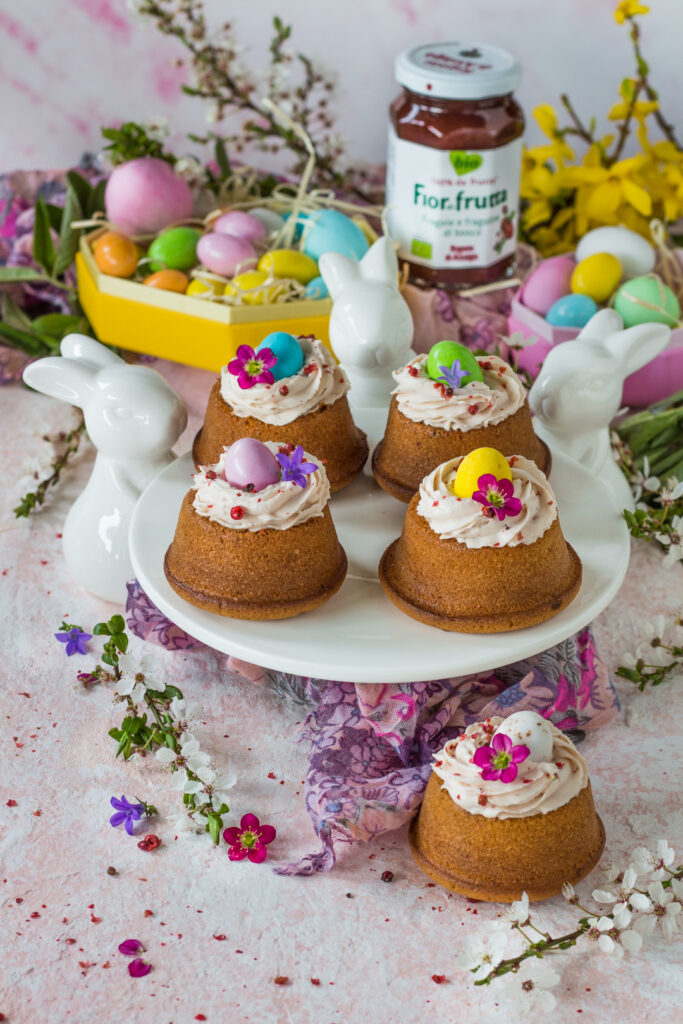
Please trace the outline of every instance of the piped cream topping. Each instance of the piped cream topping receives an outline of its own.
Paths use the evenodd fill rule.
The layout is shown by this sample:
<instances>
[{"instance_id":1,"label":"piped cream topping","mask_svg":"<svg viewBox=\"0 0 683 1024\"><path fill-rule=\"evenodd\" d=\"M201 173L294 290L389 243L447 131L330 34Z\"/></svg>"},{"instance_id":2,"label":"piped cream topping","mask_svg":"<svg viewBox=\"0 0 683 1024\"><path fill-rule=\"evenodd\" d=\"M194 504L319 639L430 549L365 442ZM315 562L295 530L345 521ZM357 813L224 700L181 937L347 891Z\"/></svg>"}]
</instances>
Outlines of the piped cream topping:
<instances>
[{"instance_id":1,"label":"piped cream topping","mask_svg":"<svg viewBox=\"0 0 683 1024\"><path fill-rule=\"evenodd\" d=\"M229 372L226 365L221 372L221 395L237 417L252 417L273 426L284 426L324 405L331 405L348 392L350 386L345 375L323 343L316 339L299 338L299 342L304 352L304 365L299 373L270 384L258 383L247 389L240 388L237 377Z\"/></svg>"},{"instance_id":2,"label":"piped cream topping","mask_svg":"<svg viewBox=\"0 0 683 1024\"><path fill-rule=\"evenodd\" d=\"M306 476L306 487L302 487L291 481L274 483L260 491L248 492L227 482L224 475L224 462L227 452L226 448L216 465L203 467L193 477L193 486L196 492L192 506L199 515L230 529L256 532L264 529L283 530L299 525L316 516L322 516L330 495L330 487L325 469L321 462L308 452L304 452L303 461L315 463L319 469ZM283 446L275 442L264 442L275 456ZM242 514L232 515L233 509L240 509Z\"/></svg>"},{"instance_id":3,"label":"piped cream topping","mask_svg":"<svg viewBox=\"0 0 683 1024\"><path fill-rule=\"evenodd\" d=\"M392 375L397 385L392 394L396 396L399 411L410 420L445 429L466 431L499 423L516 412L525 402L526 394L523 384L508 363L496 356L476 357L484 376L484 382L473 381L461 388L453 390L451 396L428 376L426 369L428 354L420 354Z\"/></svg>"},{"instance_id":4,"label":"piped cream topping","mask_svg":"<svg viewBox=\"0 0 683 1024\"><path fill-rule=\"evenodd\" d=\"M425 518L432 530L443 539L454 539L469 548L498 547L513 547L520 544L532 544L544 534L557 516L557 506L554 494L544 473L531 461L521 456L513 456L508 459L511 469L514 496L522 502L520 514L502 519L486 517L483 505L472 498L458 498L450 491L449 486L463 457L459 456L440 465L424 478L420 486L417 513Z\"/></svg>"},{"instance_id":5,"label":"piped cream topping","mask_svg":"<svg viewBox=\"0 0 683 1024\"><path fill-rule=\"evenodd\" d=\"M552 758L549 762L536 762L528 758L519 764L517 776L512 782L504 783L499 780L486 780L481 777L481 769L472 760L478 747L489 745L497 727L503 722L503 718L493 717L486 722L470 725L459 738L449 741L436 756L433 771L442 781L442 786L457 805L470 813L490 818L523 818L538 814L545 814L564 806L588 784L588 766L567 736L549 722L553 737Z\"/></svg>"}]
</instances>

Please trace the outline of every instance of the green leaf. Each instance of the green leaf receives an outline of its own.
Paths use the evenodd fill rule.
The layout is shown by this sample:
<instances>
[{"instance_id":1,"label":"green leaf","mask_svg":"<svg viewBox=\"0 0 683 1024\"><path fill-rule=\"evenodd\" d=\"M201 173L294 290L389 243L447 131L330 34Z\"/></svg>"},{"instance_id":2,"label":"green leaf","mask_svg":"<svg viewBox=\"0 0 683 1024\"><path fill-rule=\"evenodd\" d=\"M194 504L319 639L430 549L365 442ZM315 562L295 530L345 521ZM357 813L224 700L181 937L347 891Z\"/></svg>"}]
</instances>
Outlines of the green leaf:
<instances>
[{"instance_id":1,"label":"green leaf","mask_svg":"<svg viewBox=\"0 0 683 1024\"><path fill-rule=\"evenodd\" d=\"M172 698L183 699L183 695L180 689L175 686L168 684L165 688L163 696L167 699Z\"/></svg>"},{"instance_id":2,"label":"green leaf","mask_svg":"<svg viewBox=\"0 0 683 1024\"><path fill-rule=\"evenodd\" d=\"M125 653L127 649L128 645L128 636L124 633L118 633L112 636L112 641L116 647L121 653Z\"/></svg>"},{"instance_id":3,"label":"green leaf","mask_svg":"<svg viewBox=\"0 0 683 1024\"><path fill-rule=\"evenodd\" d=\"M633 669L629 669L624 667L620 667L616 670L616 674L620 677L628 679L633 682L636 683L640 681L640 673Z\"/></svg>"},{"instance_id":4,"label":"green leaf","mask_svg":"<svg viewBox=\"0 0 683 1024\"><path fill-rule=\"evenodd\" d=\"M99 622L93 628L93 635L110 635L110 629L107 623Z\"/></svg>"},{"instance_id":5,"label":"green leaf","mask_svg":"<svg viewBox=\"0 0 683 1024\"><path fill-rule=\"evenodd\" d=\"M0 337L5 343L26 353L33 356L40 355L48 355L54 353L57 347L52 339L46 336L42 336L15 328L4 322L0 322Z\"/></svg>"},{"instance_id":6,"label":"green leaf","mask_svg":"<svg viewBox=\"0 0 683 1024\"><path fill-rule=\"evenodd\" d=\"M134 717L125 717L122 723L122 728L125 733L131 736L135 736L144 725L142 718L136 716Z\"/></svg>"},{"instance_id":7,"label":"green leaf","mask_svg":"<svg viewBox=\"0 0 683 1024\"><path fill-rule=\"evenodd\" d=\"M231 168L224 140L217 137L215 144L214 151L216 163L217 163L221 173L222 179L225 180L231 175Z\"/></svg>"},{"instance_id":8,"label":"green leaf","mask_svg":"<svg viewBox=\"0 0 683 1024\"><path fill-rule=\"evenodd\" d=\"M207 829L214 843L218 846L220 835L221 819L212 813L208 815Z\"/></svg>"},{"instance_id":9,"label":"green leaf","mask_svg":"<svg viewBox=\"0 0 683 1024\"><path fill-rule=\"evenodd\" d=\"M221 816L225 814L229 813L229 808L227 804L223 803L217 812L217 814Z\"/></svg>"},{"instance_id":10,"label":"green leaf","mask_svg":"<svg viewBox=\"0 0 683 1024\"><path fill-rule=\"evenodd\" d=\"M72 222L83 218L82 207L77 194L72 185L68 183L64 211L61 224L59 243L54 263L54 275L58 276L62 274L73 264L79 244L80 230L71 227Z\"/></svg>"},{"instance_id":11,"label":"green leaf","mask_svg":"<svg viewBox=\"0 0 683 1024\"><path fill-rule=\"evenodd\" d=\"M114 739L118 741L123 734L122 730L118 729L114 727L108 731L108 735Z\"/></svg>"},{"instance_id":12,"label":"green leaf","mask_svg":"<svg viewBox=\"0 0 683 1024\"><path fill-rule=\"evenodd\" d=\"M49 279L43 272L27 267L9 267L5 266L0 268L0 283L11 283L34 282L40 281L49 283Z\"/></svg>"},{"instance_id":13,"label":"green leaf","mask_svg":"<svg viewBox=\"0 0 683 1024\"><path fill-rule=\"evenodd\" d=\"M118 664L118 659L115 658L106 651L102 656L102 660L107 664L114 667Z\"/></svg>"},{"instance_id":14,"label":"green leaf","mask_svg":"<svg viewBox=\"0 0 683 1024\"><path fill-rule=\"evenodd\" d=\"M55 313L50 313L37 318L31 323L34 329L59 341L66 335L81 328L82 322L82 318L74 315Z\"/></svg>"},{"instance_id":15,"label":"green leaf","mask_svg":"<svg viewBox=\"0 0 683 1024\"><path fill-rule=\"evenodd\" d=\"M46 203L45 205L48 215L50 225L53 230L59 233L61 228L63 213L63 208L54 204Z\"/></svg>"},{"instance_id":16,"label":"green leaf","mask_svg":"<svg viewBox=\"0 0 683 1024\"><path fill-rule=\"evenodd\" d=\"M35 259L46 271L51 276L55 259L54 247L50 233L50 220L43 197L39 196L35 206L35 215L33 239L33 254Z\"/></svg>"},{"instance_id":17,"label":"green leaf","mask_svg":"<svg viewBox=\"0 0 683 1024\"><path fill-rule=\"evenodd\" d=\"M70 170L66 176L67 185L73 192L77 200L80 211L86 211L93 191L90 184L84 177L74 170Z\"/></svg>"},{"instance_id":18,"label":"green leaf","mask_svg":"<svg viewBox=\"0 0 683 1024\"><path fill-rule=\"evenodd\" d=\"M88 218L92 218L96 212L105 212L105 201L104 199L107 180L103 179L92 189L88 206L85 212Z\"/></svg>"},{"instance_id":19,"label":"green leaf","mask_svg":"<svg viewBox=\"0 0 683 1024\"><path fill-rule=\"evenodd\" d=\"M8 292L4 292L2 296L1 311L2 321L12 327L30 333L33 329L31 320L12 298Z\"/></svg>"},{"instance_id":20,"label":"green leaf","mask_svg":"<svg viewBox=\"0 0 683 1024\"><path fill-rule=\"evenodd\" d=\"M125 620L119 613L110 618L107 624L109 628L109 632L112 634L119 634L125 631Z\"/></svg>"},{"instance_id":21,"label":"green leaf","mask_svg":"<svg viewBox=\"0 0 683 1024\"><path fill-rule=\"evenodd\" d=\"M125 751L130 749L130 742L129 737L125 734L123 734L118 744L117 750L114 758L118 758L119 755ZM127 758L127 754L124 753L124 757Z\"/></svg>"}]
</instances>

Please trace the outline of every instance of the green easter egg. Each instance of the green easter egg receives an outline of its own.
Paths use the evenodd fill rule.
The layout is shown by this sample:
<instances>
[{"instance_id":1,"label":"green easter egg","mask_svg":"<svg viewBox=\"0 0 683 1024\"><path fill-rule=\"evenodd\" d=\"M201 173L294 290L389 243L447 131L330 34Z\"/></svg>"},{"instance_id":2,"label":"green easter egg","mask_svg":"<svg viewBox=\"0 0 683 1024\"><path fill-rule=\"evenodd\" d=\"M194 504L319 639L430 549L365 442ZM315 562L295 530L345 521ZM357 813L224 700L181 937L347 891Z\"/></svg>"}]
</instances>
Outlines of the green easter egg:
<instances>
[{"instance_id":1,"label":"green easter egg","mask_svg":"<svg viewBox=\"0 0 683 1024\"><path fill-rule=\"evenodd\" d=\"M614 308L621 316L627 328L640 324L652 322L663 323L671 327L677 326L681 311L679 301L671 289L654 273L634 278L624 283L617 292L614 301Z\"/></svg>"},{"instance_id":2,"label":"green easter egg","mask_svg":"<svg viewBox=\"0 0 683 1024\"><path fill-rule=\"evenodd\" d=\"M188 227L175 227L167 230L158 235L149 246L148 255L153 262L149 265L153 271L163 269L188 270L195 266L197 262L196 248L201 235L196 229Z\"/></svg>"},{"instance_id":3,"label":"green easter egg","mask_svg":"<svg viewBox=\"0 0 683 1024\"><path fill-rule=\"evenodd\" d=\"M436 380L444 377L444 372L440 367L445 367L450 371L456 359L460 362L460 371L466 371L458 386L462 387L474 380L483 382L484 378L483 373L473 353L465 346L457 342L444 340L433 345L428 355L427 366L427 373L431 379Z\"/></svg>"}]
</instances>

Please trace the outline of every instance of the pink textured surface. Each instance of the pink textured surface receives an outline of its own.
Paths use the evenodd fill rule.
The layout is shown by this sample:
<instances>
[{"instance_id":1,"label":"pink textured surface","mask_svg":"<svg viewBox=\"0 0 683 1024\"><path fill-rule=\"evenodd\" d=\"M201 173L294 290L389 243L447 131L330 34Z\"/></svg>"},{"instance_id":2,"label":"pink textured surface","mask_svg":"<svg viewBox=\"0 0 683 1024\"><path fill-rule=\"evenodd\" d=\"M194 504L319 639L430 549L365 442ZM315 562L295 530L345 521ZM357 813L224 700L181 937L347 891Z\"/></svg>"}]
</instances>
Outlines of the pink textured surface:
<instances>
[{"instance_id":1,"label":"pink textured surface","mask_svg":"<svg viewBox=\"0 0 683 1024\"><path fill-rule=\"evenodd\" d=\"M39 434L66 422L67 407L16 386L0 391L3 488L0 513L0 596L3 631L0 706L2 765L0 776L0 902L3 924L0 1010L11 1024L76 1021L81 1024L118 1020L184 1022L382 1022L511 1020L498 989L474 989L453 959L466 943L483 933L500 908L466 901L430 885L412 862L404 830L368 847L345 848L333 873L309 878L282 878L269 871L271 862L290 860L317 847L303 804L304 751L295 742L303 710L250 683L225 682L223 658L208 651L171 654L141 643L154 670L203 704L206 725L203 745L218 766L231 765L238 773L229 825L251 810L279 832L267 864L229 863L225 849L184 831L180 801L155 763L115 763L108 731L117 717L105 686L85 693L74 675L95 659L67 657L52 636L63 615L86 627L115 610L85 593L65 576L58 536L66 511L85 481L93 458L89 445L43 512L19 524L11 516L23 459L39 452ZM681 853L683 837L676 763L683 703L680 679L641 696L629 683L617 682L624 708L617 722L587 739L581 747L591 769L595 798L608 834L607 854L620 862L636 846L666 835ZM553 1020L656 1024L680 1014L680 953L671 945L650 938L642 955L616 964L599 952L566 955L553 963L563 971ZM659 553L638 541L625 585L596 624L596 638L611 669L635 645L641 618L676 611L683 569L663 570ZM140 852L134 839L108 825L110 795L153 800L161 815L150 827L164 843L155 853ZM211 379L205 374L169 364L162 368L190 404L191 421L182 451L196 426ZM126 938L140 938L154 969L146 978L131 979L117 947ZM559 898L539 909L539 920L552 930L571 927L572 910ZM597 884L597 874L580 888L587 894ZM379 879L386 868L395 874L391 885ZM431 975L445 975L448 983L436 986ZM273 984L279 974L290 978L284 987Z\"/></svg>"}]
</instances>

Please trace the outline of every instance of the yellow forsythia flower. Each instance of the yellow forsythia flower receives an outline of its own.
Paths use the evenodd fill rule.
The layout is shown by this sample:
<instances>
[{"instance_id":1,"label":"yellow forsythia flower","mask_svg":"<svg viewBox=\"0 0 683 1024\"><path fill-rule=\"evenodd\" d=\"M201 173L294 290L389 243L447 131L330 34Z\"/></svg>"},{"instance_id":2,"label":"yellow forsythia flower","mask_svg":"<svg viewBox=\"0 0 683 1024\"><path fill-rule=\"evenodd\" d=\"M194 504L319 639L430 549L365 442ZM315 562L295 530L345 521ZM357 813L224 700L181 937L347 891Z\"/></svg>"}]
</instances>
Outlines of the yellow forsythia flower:
<instances>
[{"instance_id":1,"label":"yellow forsythia flower","mask_svg":"<svg viewBox=\"0 0 683 1024\"><path fill-rule=\"evenodd\" d=\"M626 20L638 15L647 14L651 8L638 2L638 0L620 0L614 12L615 21L619 24L623 24Z\"/></svg>"}]
</instances>

